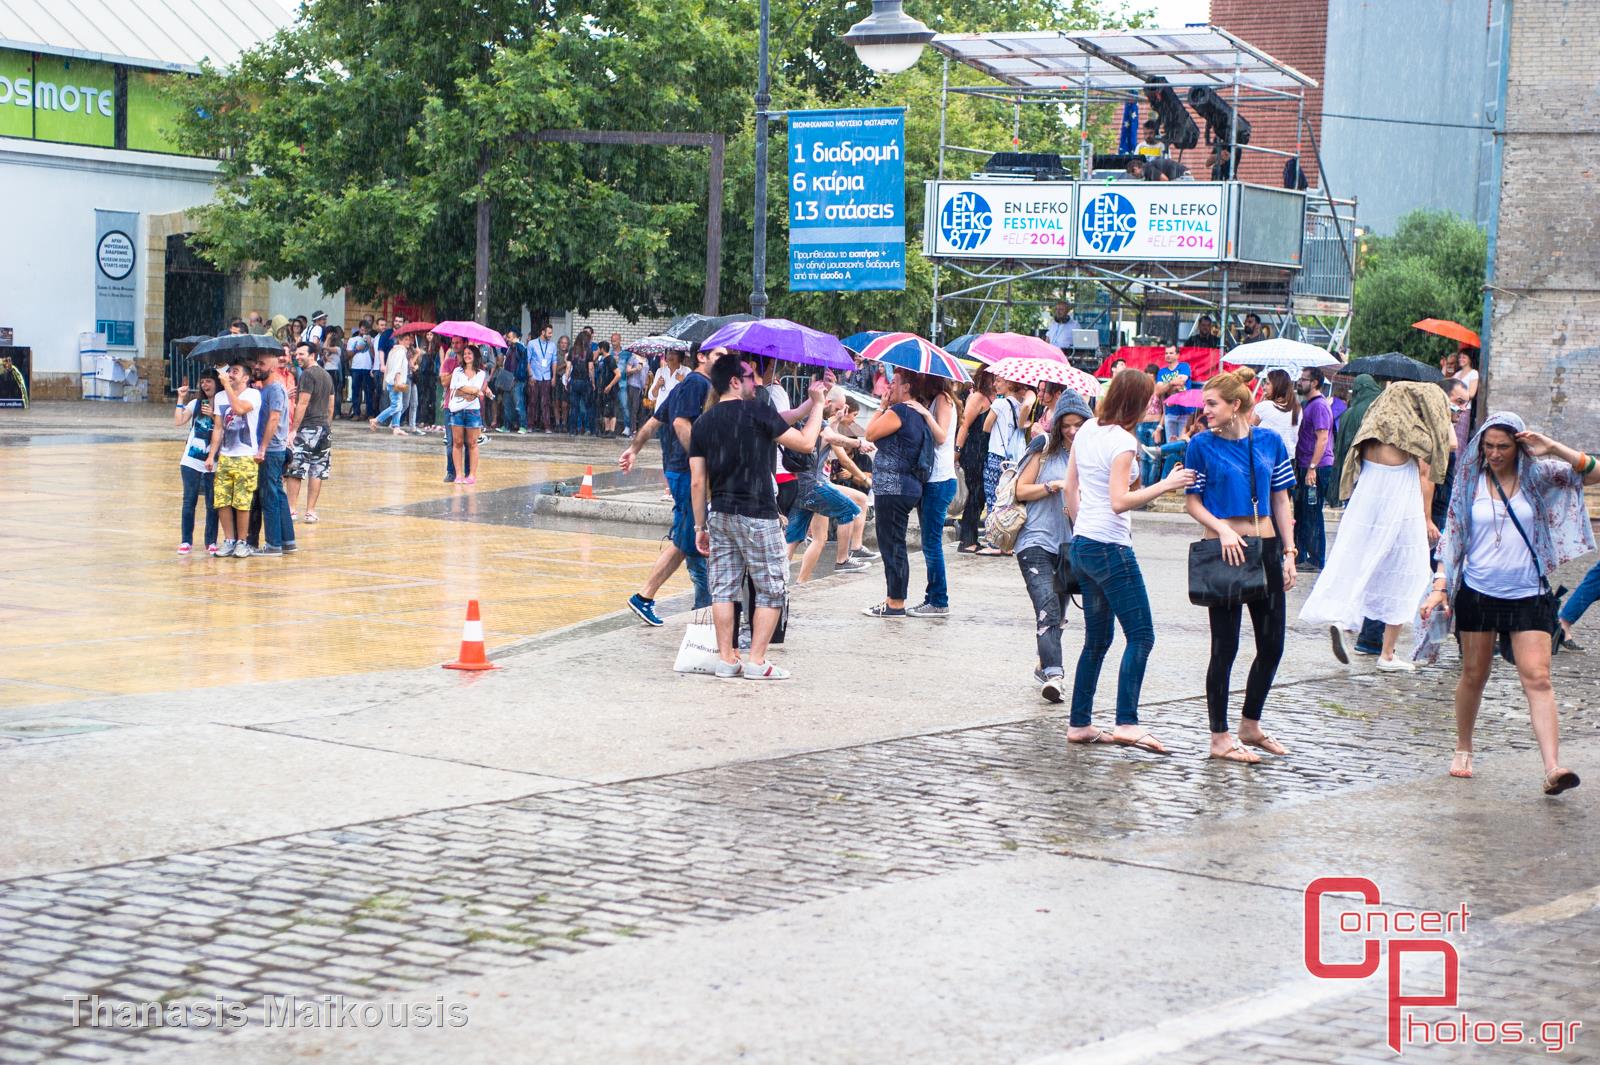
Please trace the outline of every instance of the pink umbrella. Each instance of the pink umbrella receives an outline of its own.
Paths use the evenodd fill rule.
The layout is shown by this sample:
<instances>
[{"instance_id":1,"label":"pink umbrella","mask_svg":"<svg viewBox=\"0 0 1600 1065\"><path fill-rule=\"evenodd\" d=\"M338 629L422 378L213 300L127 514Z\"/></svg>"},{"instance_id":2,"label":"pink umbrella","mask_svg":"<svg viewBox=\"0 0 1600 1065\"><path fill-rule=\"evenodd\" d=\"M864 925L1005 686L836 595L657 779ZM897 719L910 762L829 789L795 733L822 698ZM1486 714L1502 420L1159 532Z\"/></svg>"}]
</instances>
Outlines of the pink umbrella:
<instances>
[{"instance_id":1,"label":"pink umbrella","mask_svg":"<svg viewBox=\"0 0 1600 1065\"><path fill-rule=\"evenodd\" d=\"M1165 405L1191 409L1200 409L1203 405L1203 389L1188 389L1165 400Z\"/></svg>"},{"instance_id":2,"label":"pink umbrella","mask_svg":"<svg viewBox=\"0 0 1600 1065\"><path fill-rule=\"evenodd\" d=\"M1008 332L982 334L971 342L966 353L968 357L985 364L994 363L1007 358L1022 358L1047 360L1067 365L1068 361L1060 349L1037 337Z\"/></svg>"},{"instance_id":3,"label":"pink umbrella","mask_svg":"<svg viewBox=\"0 0 1600 1065\"><path fill-rule=\"evenodd\" d=\"M1011 357L991 364L987 369L998 378L1033 387L1041 383L1055 383L1079 394L1092 401L1098 399L1100 392L1099 382L1089 374L1063 363L1037 358Z\"/></svg>"},{"instance_id":4,"label":"pink umbrella","mask_svg":"<svg viewBox=\"0 0 1600 1065\"><path fill-rule=\"evenodd\" d=\"M503 335L496 331L471 321L446 321L433 326L432 332L440 336L461 337L469 341L499 348L506 348L508 344Z\"/></svg>"}]
</instances>

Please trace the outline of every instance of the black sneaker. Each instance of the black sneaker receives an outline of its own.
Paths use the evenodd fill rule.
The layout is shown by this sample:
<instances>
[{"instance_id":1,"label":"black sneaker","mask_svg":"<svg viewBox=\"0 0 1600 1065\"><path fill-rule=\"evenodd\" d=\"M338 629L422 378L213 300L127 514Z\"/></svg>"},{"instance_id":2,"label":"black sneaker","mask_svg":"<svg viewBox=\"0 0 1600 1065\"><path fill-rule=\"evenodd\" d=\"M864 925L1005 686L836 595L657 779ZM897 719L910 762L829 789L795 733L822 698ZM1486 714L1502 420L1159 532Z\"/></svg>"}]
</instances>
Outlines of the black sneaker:
<instances>
[{"instance_id":1,"label":"black sneaker","mask_svg":"<svg viewBox=\"0 0 1600 1065\"><path fill-rule=\"evenodd\" d=\"M891 608L885 602L868 608L863 609L862 613L867 616L877 618L905 618L908 614L904 608Z\"/></svg>"},{"instance_id":2,"label":"black sneaker","mask_svg":"<svg viewBox=\"0 0 1600 1065\"><path fill-rule=\"evenodd\" d=\"M907 609L907 616L919 618L943 618L948 617L950 612L948 607L937 606L924 602L916 606Z\"/></svg>"},{"instance_id":3,"label":"black sneaker","mask_svg":"<svg viewBox=\"0 0 1600 1065\"><path fill-rule=\"evenodd\" d=\"M1343 634L1340 628L1336 625L1330 626L1329 631L1332 651L1336 659L1342 664L1349 665L1350 659L1344 645Z\"/></svg>"}]
</instances>

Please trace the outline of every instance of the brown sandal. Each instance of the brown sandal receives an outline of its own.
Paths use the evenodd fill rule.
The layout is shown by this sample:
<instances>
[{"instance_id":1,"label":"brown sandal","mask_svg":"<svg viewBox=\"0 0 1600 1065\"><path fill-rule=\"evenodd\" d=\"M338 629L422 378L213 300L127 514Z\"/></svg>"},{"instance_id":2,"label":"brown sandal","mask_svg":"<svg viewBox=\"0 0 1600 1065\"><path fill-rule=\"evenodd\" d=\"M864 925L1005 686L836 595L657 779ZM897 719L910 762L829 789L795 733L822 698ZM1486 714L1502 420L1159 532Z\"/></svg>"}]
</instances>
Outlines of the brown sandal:
<instances>
[{"instance_id":1,"label":"brown sandal","mask_svg":"<svg viewBox=\"0 0 1600 1065\"><path fill-rule=\"evenodd\" d=\"M1074 739L1069 735L1068 742L1072 744L1084 745L1103 744L1109 744L1115 742L1111 732L1099 728L1093 736Z\"/></svg>"},{"instance_id":2,"label":"brown sandal","mask_svg":"<svg viewBox=\"0 0 1600 1065\"><path fill-rule=\"evenodd\" d=\"M1254 747L1276 756L1286 756L1288 752L1281 743L1269 734L1263 733L1258 739L1245 739L1241 738L1241 742L1247 746Z\"/></svg>"},{"instance_id":3,"label":"brown sandal","mask_svg":"<svg viewBox=\"0 0 1600 1065\"><path fill-rule=\"evenodd\" d=\"M1261 763L1261 758L1248 751L1238 742L1234 742L1226 751L1220 754L1212 752L1207 756L1211 759L1220 760L1243 764L1257 764Z\"/></svg>"}]
</instances>

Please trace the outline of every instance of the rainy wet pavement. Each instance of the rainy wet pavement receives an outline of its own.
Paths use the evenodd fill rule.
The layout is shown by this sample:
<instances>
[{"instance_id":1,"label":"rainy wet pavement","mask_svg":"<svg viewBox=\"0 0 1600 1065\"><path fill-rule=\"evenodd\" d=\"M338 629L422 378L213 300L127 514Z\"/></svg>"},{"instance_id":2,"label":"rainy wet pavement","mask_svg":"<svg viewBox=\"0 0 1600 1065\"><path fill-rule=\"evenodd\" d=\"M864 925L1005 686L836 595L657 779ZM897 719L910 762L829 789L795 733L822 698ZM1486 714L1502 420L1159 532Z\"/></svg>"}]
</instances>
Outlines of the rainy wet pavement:
<instances>
[{"instance_id":1,"label":"rainy wet pavement","mask_svg":"<svg viewBox=\"0 0 1600 1065\"><path fill-rule=\"evenodd\" d=\"M1460 1015L1527 1026L1518 1047L1410 1046L1404 1056L1434 1062L1547 1058L1538 1023L1599 1017L1600 871L1592 829L1600 780L1600 654L1561 655L1554 668L1567 761L1592 780L1558 801L1537 794L1538 763L1515 676L1499 667L1485 701L1476 780L1448 779L1450 672L1396 678L1332 663L1323 635L1294 630L1266 723L1292 753L1252 769L1204 760L1206 620L1178 596L1188 527L1141 514L1136 536L1158 623L1144 716L1174 756L1065 744L1065 719L1026 683L1033 640L1021 583L1010 560L953 559L951 620L889 627L857 612L881 593L881 572L825 579L796 593L791 639L778 653L796 679L773 687L671 675L682 619L653 632L612 615L520 635L480 678L409 668L296 669L318 643L296 645L279 676L78 693L45 706L0 708L0 816L11 829L0 843L0 1061L280 1062L310 1056L339 1061L995 1061L1352 1062L1388 1060L1383 979L1313 981L1304 969L1302 889L1318 875L1366 876L1382 890L1382 907L1472 912L1462 935L1459 1008L1415 1010L1429 1024ZM286 994L467 1008L465 1027L261 1023ZM415 514L428 499L387 501L362 523L369 536L393 522L464 528L487 554L523 548L505 539L533 490L509 480L478 495L478 514ZM72 995L174 1006L187 1025L72 1024ZM225 1034L198 1006L221 998L241 1003L243 1028ZM1359 937L1326 930L1328 959L1355 961ZM1583 1030L1556 1060L1594 1060ZM1429 989L1430 973L1407 969L1407 994ZM1066 639L1070 658L1080 636L1073 610Z\"/></svg>"}]
</instances>

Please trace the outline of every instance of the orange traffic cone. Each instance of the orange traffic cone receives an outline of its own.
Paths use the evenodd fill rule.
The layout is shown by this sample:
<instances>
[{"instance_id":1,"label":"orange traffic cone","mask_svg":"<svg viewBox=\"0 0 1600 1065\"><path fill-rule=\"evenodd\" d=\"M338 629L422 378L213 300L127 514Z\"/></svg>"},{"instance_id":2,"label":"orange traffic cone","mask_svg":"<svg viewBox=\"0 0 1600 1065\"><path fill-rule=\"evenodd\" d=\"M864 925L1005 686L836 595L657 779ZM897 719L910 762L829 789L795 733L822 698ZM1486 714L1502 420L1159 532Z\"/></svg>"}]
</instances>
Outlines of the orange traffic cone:
<instances>
[{"instance_id":1,"label":"orange traffic cone","mask_svg":"<svg viewBox=\"0 0 1600 1065\"><path fill-rule=\"evenodd\" d=\"M593 488L593 470L592 466L586 466L586 470L579 490L576 497L582 499L595 499Z\"/></svg>"},{"instance_id":2,"label":"orange traffic cone","mask_svg":"<svg viewBox=\"0 0 1600 1065\"><path fill-rule=\"evenodd\" d=\"M457 661L444 664L441 668L469 671L482 671L499 668L486 660L484 638L478 600L469 600L460 649Z\"/></svg>"}]
</instances>

